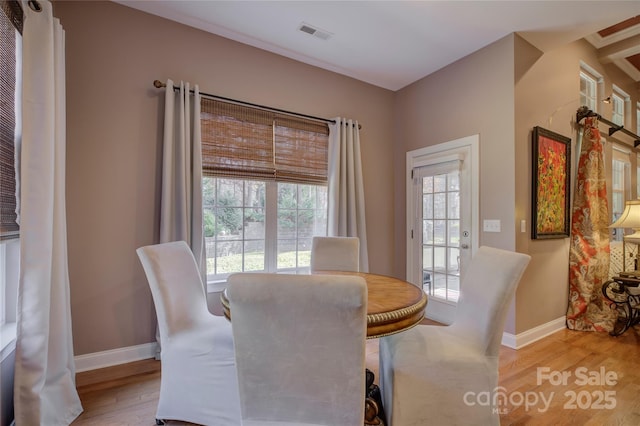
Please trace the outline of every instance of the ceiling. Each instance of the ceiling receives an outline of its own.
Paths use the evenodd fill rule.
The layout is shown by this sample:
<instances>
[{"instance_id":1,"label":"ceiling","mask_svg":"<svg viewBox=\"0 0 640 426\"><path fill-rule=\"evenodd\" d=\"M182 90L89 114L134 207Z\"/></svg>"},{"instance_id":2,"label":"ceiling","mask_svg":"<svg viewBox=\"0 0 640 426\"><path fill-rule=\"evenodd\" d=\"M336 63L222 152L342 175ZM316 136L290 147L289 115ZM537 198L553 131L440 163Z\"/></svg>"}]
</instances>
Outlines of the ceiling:
<instances>
[{"instance_id":1,"label":"ceiling","mask_svg":"<svg viewBox=\"0 0 640 426\"><path fill-rule=\"evenodd\" d=\"M118 0L115 2L312 65L341 74L387 89L396 91L515 31L543 52L586 37L598 50L603 62L613 62L640 82L640 23L611 34L597 32L640 14L640 1L526 1L522 0L506 1L247 1L165 0L160 1Z\"/></svg>"}]
</instances>

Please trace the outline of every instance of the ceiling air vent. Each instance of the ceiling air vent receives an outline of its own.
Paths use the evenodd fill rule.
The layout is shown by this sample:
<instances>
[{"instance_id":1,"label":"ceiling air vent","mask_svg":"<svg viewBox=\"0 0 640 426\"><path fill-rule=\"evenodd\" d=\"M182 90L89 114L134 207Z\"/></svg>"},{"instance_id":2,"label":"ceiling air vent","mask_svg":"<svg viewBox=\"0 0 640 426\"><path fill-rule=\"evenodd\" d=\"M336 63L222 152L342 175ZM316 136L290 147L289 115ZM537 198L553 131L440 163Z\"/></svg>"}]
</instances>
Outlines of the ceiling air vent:
<instances>
[{"instance_id":1,"label":"ceiling air vent","mask_svg":"<svg viewBox=\"0 0 640 426\"><path fill-rule=\"evenodd\" d=\"M303 32L323 40L327 40L333 35L329 32L303 22L299 27L299 31Z\"/></svg>"}]
</instances>

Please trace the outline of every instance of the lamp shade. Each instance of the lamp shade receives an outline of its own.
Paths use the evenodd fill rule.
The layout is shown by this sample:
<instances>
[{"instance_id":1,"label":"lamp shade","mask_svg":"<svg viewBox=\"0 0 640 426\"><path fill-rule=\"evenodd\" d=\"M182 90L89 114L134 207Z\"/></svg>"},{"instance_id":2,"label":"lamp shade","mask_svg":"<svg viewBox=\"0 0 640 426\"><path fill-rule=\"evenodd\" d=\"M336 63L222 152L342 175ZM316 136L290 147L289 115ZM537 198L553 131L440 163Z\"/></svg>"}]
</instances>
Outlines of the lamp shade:
<instances>
[{"instance_id":1,"label":"lamp shade","mask_svg":"<svg viewBox=\"0 0 640 426\"><path fill-rule=\"evenodd\" d=\"M609 226L609 228L631 228L636 231L635 234L624 236L625 241L633 242L640 244L640 200L632 200L626 202L624 211L616 221Z\"/></svg>"}]
</instances>

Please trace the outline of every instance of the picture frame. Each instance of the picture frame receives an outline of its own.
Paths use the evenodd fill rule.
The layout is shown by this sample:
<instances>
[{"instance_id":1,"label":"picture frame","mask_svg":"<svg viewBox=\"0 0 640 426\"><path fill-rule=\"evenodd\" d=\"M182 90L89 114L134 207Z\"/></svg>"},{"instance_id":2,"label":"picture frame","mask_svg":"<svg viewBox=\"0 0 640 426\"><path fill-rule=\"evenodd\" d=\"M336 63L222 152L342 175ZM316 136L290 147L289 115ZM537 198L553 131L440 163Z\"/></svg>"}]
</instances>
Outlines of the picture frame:
<instances>
[{"instance_id":1,"label":"picture frame","mask_svg":"<svg viewBox=\"0 0 640 426\"><path fill-rule=\"evenodd\" d=\"M536 126L532 133L532 200L531 239L540 239L565 238L570 236L570 187L571 139L549 130Z\"/></svg>"}]
</instances>

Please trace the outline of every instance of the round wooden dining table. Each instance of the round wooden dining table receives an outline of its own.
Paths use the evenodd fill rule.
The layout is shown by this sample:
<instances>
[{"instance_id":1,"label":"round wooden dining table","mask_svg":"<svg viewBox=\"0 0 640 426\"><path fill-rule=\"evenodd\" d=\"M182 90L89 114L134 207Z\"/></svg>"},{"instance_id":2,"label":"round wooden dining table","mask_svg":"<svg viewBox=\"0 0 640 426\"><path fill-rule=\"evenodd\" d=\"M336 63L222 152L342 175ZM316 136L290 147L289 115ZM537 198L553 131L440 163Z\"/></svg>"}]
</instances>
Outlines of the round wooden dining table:
<instances>
[{"instance_id":1,"label":"round wooden dining table","mask_svg":"<svg viewBox=\"0 0 640 426\"><path fill-rule=\"evenodd\" d=\"M423 319L427 303L427 296L421 288L409 282L396 278L372 273L337 271L314 271L313 274L322 274L360 276L366 281L368 293L367 304L367 339L377 338L401 332L411 328L419 323ZM373 372L367 369L366 374L365 405L364 425L376 425L383 426L385 417L379 387L373 383L375 379ZM227 319L231 320L230 306L225 289L221 294L221 302L224 314Z\"/></svg>"},{"instance_id":2,"label":"round wooden dining table","mask_svg":"<svg viewBox=\"0 0 640 426\"><path fill-rule=\"evenodd\" d=\"M313 274L323 274L361 276L366 282L368 291L367 314L367 338L371 339L393 334L406 330L416 325L423 319L427 303L427 296L421 288L404 280L388 276L362 272L328 271L314 271ZM221 295L221 301L225 317L231 318L229 303L225 290Z\"/></svg>"}]
</instances>

